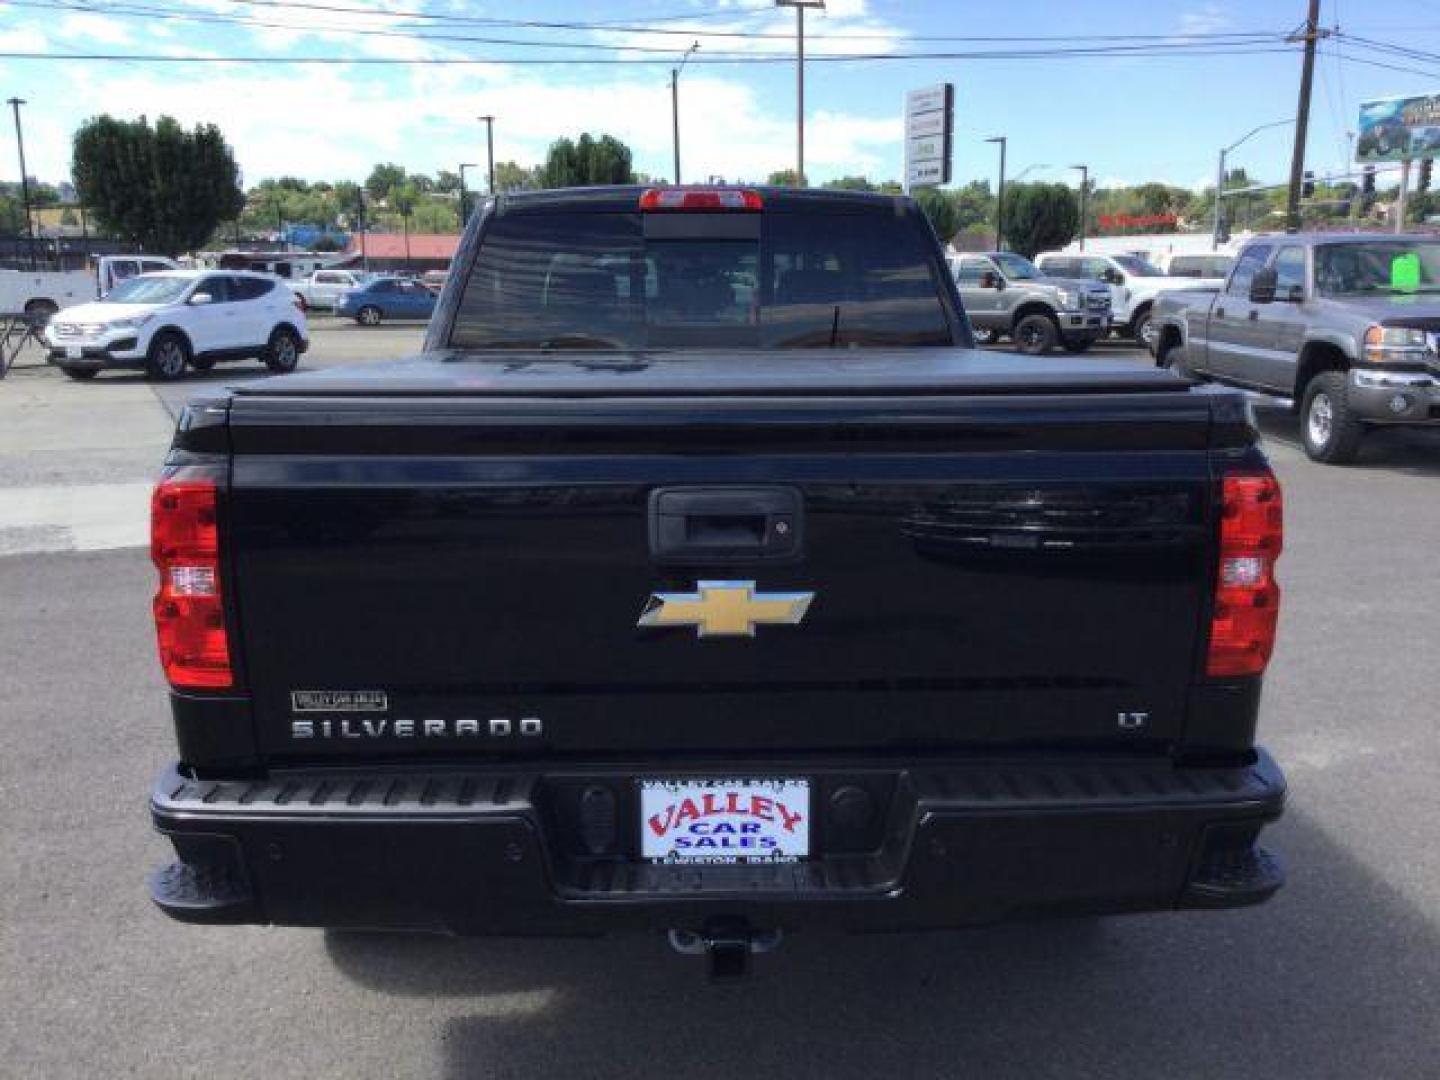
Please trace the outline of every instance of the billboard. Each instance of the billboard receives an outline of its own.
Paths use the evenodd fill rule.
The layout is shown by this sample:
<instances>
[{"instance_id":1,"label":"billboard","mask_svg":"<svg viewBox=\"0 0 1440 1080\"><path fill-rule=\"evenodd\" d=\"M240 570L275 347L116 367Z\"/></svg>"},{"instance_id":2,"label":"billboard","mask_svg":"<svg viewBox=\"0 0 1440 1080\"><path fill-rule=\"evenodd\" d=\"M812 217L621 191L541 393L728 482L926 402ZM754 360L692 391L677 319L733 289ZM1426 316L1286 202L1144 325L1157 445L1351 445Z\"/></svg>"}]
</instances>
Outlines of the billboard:
<instances>
[{"instance_id":1,"label":"billboard","mask_svg":"<svg viewBox=\"0 0 1440 1080\"><path fill-rule=\"evenodd\" d=\"M951 176L954 90L953 84L943 83L907 92L904 117L905 133L905 189L949 183Z\"/></svg>"},{"instance_id":2,"label":"billboard","mask_svg":"<svg viewBox=\"0 0 1440 1080\"><path fill-rule=\"evenodd\" d=\"M1401 97L1365 102L1360 107L1356 159L1361 162L1385 162L1428 157L1440 155L1440 94L1415 97Z\"/></svg>"}]
</instances>

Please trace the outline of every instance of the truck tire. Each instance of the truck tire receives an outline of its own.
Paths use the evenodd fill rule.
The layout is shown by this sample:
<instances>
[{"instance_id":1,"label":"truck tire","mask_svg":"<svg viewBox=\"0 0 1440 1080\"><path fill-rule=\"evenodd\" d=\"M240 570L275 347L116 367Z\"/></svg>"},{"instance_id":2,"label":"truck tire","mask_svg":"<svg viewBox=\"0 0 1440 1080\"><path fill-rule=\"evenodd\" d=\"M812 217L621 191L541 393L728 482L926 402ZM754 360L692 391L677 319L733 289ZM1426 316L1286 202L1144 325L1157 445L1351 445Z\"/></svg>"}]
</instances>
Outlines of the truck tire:
<instances>
[{"instance_id":1,"label":"truck tire","mask_svg":"<svg viewBox=\"0 0 1440 1080\"><path fill-rule=\"evenodd\" d=\"M1153 323L1150 309L1146 308L1145 310L1137 314L1131 325L1131 333L1137 345L1148 350L1150 345L1150 338L1153 332Z\"/></svg>"},{"instance_id":2,"label":"truck tire","mask_svg":"<svg viewBox=\"0 0 1440 1080\"><path fill-rule=\"evenodd\" d=\"M180 334L172 332L162 332L153 339L146 357L145 366L147 374L150 378L161 381L172 381L182 377L191 358L191 352L187 342Z\"/></svg>"},{"instance_id":3,"label":"truck tire","mask_svg":"<svg viewBox=\"0 0 1440 1080\"><path fill-rule=\"evenodd\" d=\"M1035 313L1026 316L1017 324L1013 333L1016 351L1026 355L1038 356L1048 354L1059 339L1059 332L1054 320L1047 315Z\"/></svg>"},{"instance_id":4,"label":"truck tire","mask_svg":"<svg viewBox=\"0 0 1440 1080\"><path fill-rule=\"evenodd\" d=\"M24 307L24 313L27 317L38 320L41 326L46 325L59 309L54 301L47 299L35 299L26 303Z\"/></svg>"},{"instance_id":5,"label":"truck tire","mask_svg":"<svg viewBox=\"0 0 1440 1080\"><path fill-rule=\"evenodd\" d=\"M294 371L298 364L300 352L299 339L295 332L285 325L274 328L262 357L263 362L271 372L282 374Z\"/></svg>"},{"instance_id":6,"label":"truck tire","mask_svg":"<svg viewBox=\"0 0 1440 1080\"><path fill-rule=\"evenodd\" d=\"M1364 431L1364 423L1355 414L1348 403L1348 383L1346 372L1324 371L1314 376L1306 386L1300 411L1300 434L1305 451L1312 460L1327 464L1346 464L1355 460Z\"/></svg>"}]
</instances>

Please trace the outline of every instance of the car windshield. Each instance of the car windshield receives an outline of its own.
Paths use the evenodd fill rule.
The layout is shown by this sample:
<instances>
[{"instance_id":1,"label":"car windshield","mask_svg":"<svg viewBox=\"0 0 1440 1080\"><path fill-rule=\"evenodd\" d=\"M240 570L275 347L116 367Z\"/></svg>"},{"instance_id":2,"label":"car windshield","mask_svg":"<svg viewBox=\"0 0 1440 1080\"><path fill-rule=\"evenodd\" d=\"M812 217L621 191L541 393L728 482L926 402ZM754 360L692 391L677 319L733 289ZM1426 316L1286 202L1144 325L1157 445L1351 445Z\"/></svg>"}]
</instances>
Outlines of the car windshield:
<instances>
[{"instance_id":1,"label":"car windshield","mask_svg":"<svg viewBox=\"0 0 1440 1080\"><path fill-rule=\"evenodd\" d=\"M120 283L103 298L101 302L133 304L165 304L177 301L192 284L194 279L185 277L159 276L138 276Z\"/></svg>"},{"instance_id":2,"label":"car windshield","mask_svg":"<svg viewBox=\"0 0 1440 1080\"><path fill-rule=\"evenodd\" d=\"M1418 241L1396 240L1318 245L1315 252L1316 290L1321 296L1337 296L1370 293L1412 294L1440 292L1440 241Z\"/></svg>"},{"instance_id":3,"label":"car windshield","mask_svg":"<svg viewBox=\"0 0 1440 1080\"><path fill-rule=\"evenodd\" d=\"M1037 278L1041 276L1040 271L1027 259L1018 255L1007 253L998 253L992 256L1008 280L1028 280Z\"/></svg>"},{"instance_id":4,"label":"car windshield","mask_svg":"<svg viewBox=\"0 0 1440 1080\"><path fill-rule=\"evenodd\" d=\"M1165 276L1163 272L1145 260L1137 256L1114 256L1115 261L1128 273L1137 277L1160 277Z\"/></svg>"},{"instance_id":5,"label":"car windshield","mask_svg":"<svg viewBox=\"0 0 1440 1080\"><path fill-rule=\"evenodd\" d=\"M912 223L882 214L853 214L839 228L834 217L802 213L733 216L550 211L499 216L486 230L477 260L466 281L450 344L460 348L609 350L739 348L817 348L869 345L942 345L955 343L928 246Z\"/></svg>"}]
</instances>

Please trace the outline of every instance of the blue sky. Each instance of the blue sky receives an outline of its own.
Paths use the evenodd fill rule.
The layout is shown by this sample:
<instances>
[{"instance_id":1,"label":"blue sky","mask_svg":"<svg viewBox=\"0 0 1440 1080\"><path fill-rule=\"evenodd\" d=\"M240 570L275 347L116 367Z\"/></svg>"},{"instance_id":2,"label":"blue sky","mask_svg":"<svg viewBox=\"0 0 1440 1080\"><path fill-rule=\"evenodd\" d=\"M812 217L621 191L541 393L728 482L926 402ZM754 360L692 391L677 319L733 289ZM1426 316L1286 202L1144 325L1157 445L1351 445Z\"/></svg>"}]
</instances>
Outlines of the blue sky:
<instances>
[{"instance_id":1,"label":"blue sky","mask_svg":"<svg viewBox=\"0 0 1440 1080\"><path fill-rule=\"evenodd\" d=\"M6 59L0 62L0 97L23 96L29 171L51 181L67 174L69 134L89 114L173 114L186 123L214 121L229 137L248 182L285 173L316 179L362 178L372 162L392 159L421 172L484 160L483 112L496 114L496 157L533 164L555 137L608 130L633 146L638 169L668 176L671 158L668 65L703 30L700 52L681 77L682 147L685 178L757 179L794 163L794 64L705 64L708 55L793 57L794 14L762 0L526 0L520 3L402 0L0 0L0 50L60 56L87 53L235 56L496 60L479 66L197 65ZM1033 165L1030 179L1074 179L1065 166L1084 161L1101 184L1159 180L1193 187L1212 182L1217 149L1259 124L1294 115L1301 56L1293 51L1238 54L818 62L807 66L807 170L814 181L851 173L897 179L901 170L901 107L906 89L946 80L956 84L955 181L994 176L996 152L983 138L1005 133L1012 176ZM917 36L1021 38L1036 52L1078 46L1094 35L1150 35L1146 48L1173 35L1264 33L1282 35L1303 21L1304 0L829 0L827 11L806 17L811 53L1014 49L1016 42L916 41ZM1317 70L1308 163L1319 172L1342 168L1359 101L1394 94L1440 92L1440 3L1417 0L1322 0L1321 22L1352 37L1326 43ZM594 66L507 64L506 59L583 55L577 50L434 40L437 35L646 47L667 64ZM1257 177L1280 180L1288 168L1291 132L1283 127L1257 135L1231 157ZM669 34L479 25L484 18L620 24L678 31ZM12 147L0 137L0 179L19 175ZM1413 50L1405 55L1355 41L1354 36ZM352 35L343 30L401 31L412 36ZM737 39L712 36L726 30L774 36Z\"/></svg>"}]
</instances>

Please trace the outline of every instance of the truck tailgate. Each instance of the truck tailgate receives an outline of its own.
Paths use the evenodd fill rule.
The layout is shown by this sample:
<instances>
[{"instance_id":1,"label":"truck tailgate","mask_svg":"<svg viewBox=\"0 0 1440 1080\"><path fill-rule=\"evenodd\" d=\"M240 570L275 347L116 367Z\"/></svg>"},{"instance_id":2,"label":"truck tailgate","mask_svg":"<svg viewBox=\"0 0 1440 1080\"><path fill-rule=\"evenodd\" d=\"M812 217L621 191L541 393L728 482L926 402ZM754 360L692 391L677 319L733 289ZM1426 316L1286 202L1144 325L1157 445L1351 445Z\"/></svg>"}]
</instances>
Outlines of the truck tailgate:
<instances>
[{"instance_id":1,"label":"truck tailgate","mask_svg":"<svg viewBox=\"0 0 1440 1080\"><path fill-rule=\"evenodd\" d=\"M244 681L259 690L253 704L261 749L274 760L337 754L381 756L471 753L610 755L1098 742L1159 749L1181 735L1212 572L1210 410L1205 394L1105 392L1083 397L1021 392L896 396L690 397L239 394L230 409L233 468L228 512ZM782 494L798 510L796 550L778 561L652 551L656 490ZM713 581L754 584L754 595L814 594L799 624L755 625L753 636L699 636L700 625L639 626L655 595L687 596Z\"/></svg>"}]
</instances>

